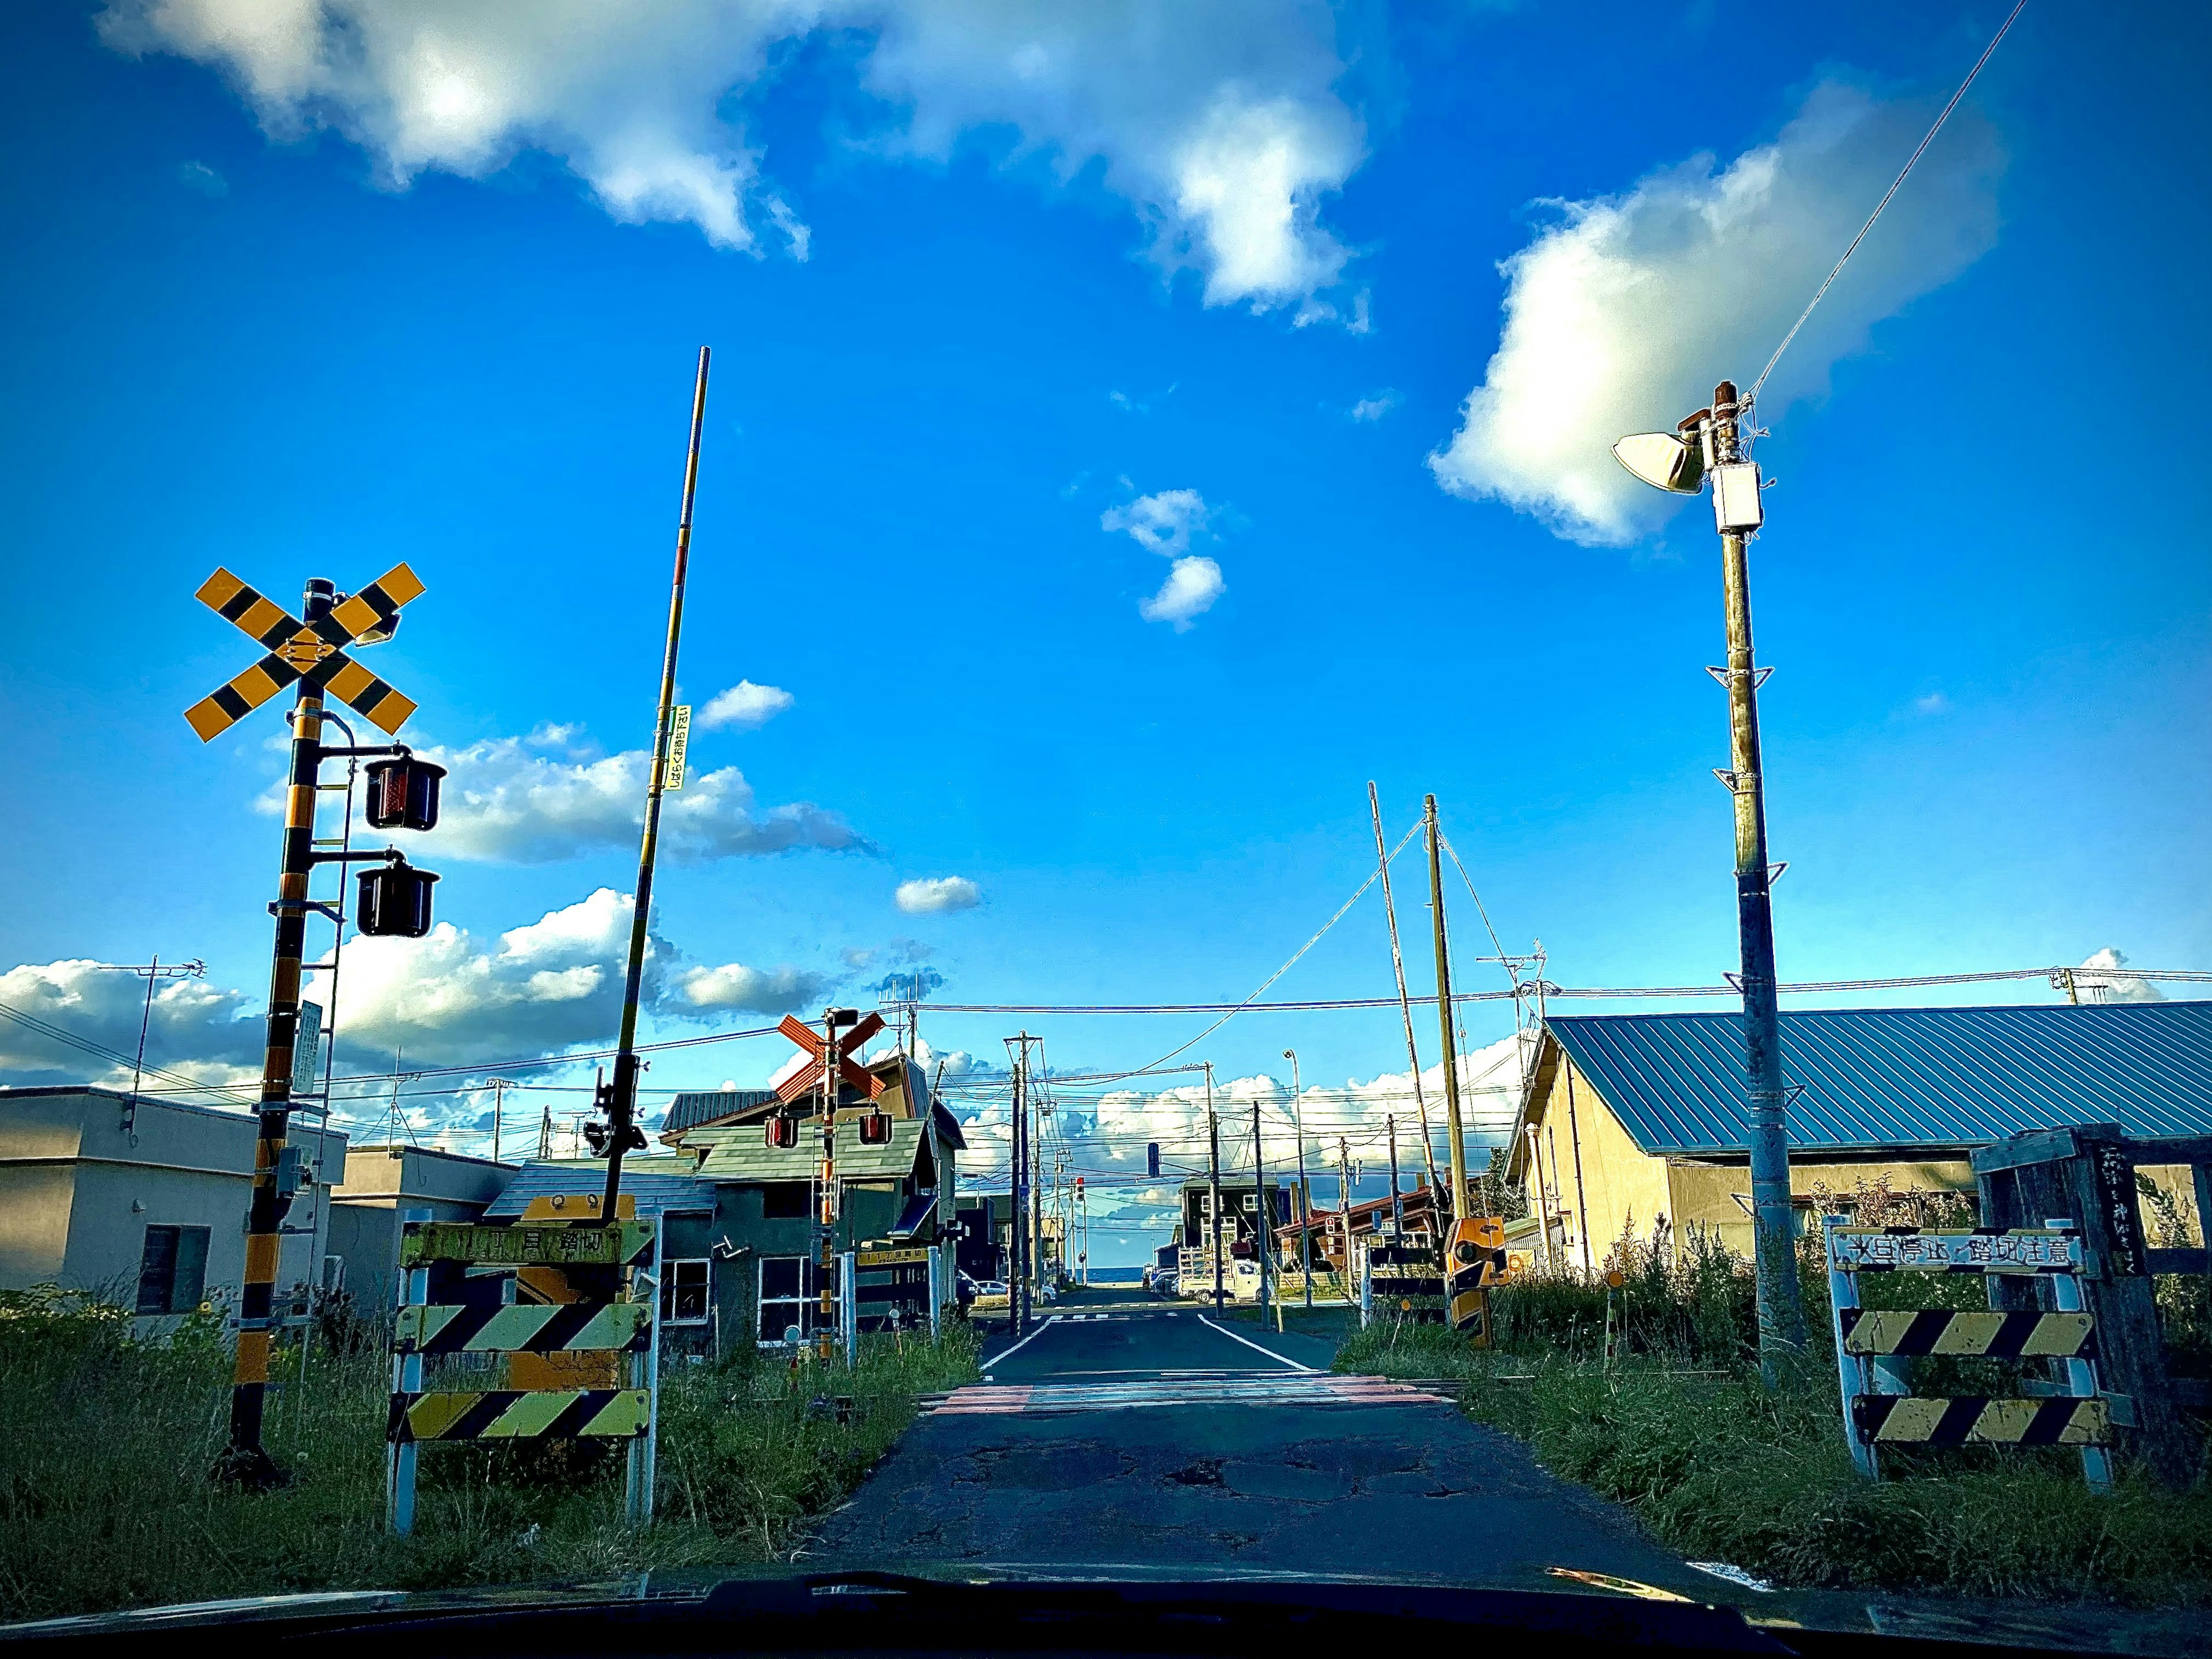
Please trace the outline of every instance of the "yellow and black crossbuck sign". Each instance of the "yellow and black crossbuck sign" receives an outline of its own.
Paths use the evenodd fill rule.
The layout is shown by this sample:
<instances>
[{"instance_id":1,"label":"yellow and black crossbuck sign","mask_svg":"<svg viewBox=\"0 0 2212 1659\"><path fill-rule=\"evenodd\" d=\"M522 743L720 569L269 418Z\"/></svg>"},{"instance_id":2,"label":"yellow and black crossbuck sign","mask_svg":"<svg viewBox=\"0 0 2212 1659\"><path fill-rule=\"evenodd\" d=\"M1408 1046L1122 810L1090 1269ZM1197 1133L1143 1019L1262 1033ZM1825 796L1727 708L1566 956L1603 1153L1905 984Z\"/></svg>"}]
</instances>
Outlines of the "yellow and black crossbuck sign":
<instances>
[{"instance_id":1,"label":"yellow and black crossbuck sign","mask_svg":"<svg viewBox=\"0 0 2212 1659\"><path fill-rule=\"evenodd\" d=\"M210 741L281 690L301 679L339 698L388 734L395 734L417 706L347 654L342 647L390 631L402 607L426 590L408 566L402 562L313 623L304 623L222 568L198 590L198 598L268 649L268 655L187 710L185 717L203 741Z\"/></svg>"},{"instance_id":2,"label":"yellow and black crossbuck sign","mask_svg":"<svg viewBox=\"0 0 2212 1659\"><path fill-rule=\"evenodd\" d=\"M1863 1440L1875 1444L1958 1445L1970 1443L2032 1446L2101 1446L2112 1441L2110 1414L2105 1400L2061 1397L2016 1399L1966 1396L1950 1398L1899 1395L1858 1395L1851 1401L1853 1423Z\"/></svg>"},{"instance_id":3,"label":"yellow and black crossbuck sign","mask_svg":"<svg viewBox=\"0 0 2212 1659\"><path fill-rule=\"evenodd\" d=\"M1837 1310L1845 1352L1854 1355L1934 1356L1972 1356L2005 1359L2037 1358L2090 1358L2095 1357L2093 1318L2087 1312L1961 1311L1844 1309Z\"/></svg>"},{"instance_id":4,"label":"yellow and black crossbuck sign","mask_svg":"<svg viewBox=\"0 0 2212 1659\"><path fill-rule=\"evenodd\" d=\"M651 1420L650 1392L642 1389L582 1389L546 1391L470 1390L392 1395L388 1423L388 1439L393 1443L434 1440L458 1441L507 1438L635 1438L646 1433Z\"/></svg>"},{"instance_id":5,"label":"yellow and black crossbuck sign","mask_svg":"<svg viewBox=\"0 0 2212 1659\"><path fill-rule=\"evenodd\" d=\"M522 1352L526 1353L641 1352L649 1344L653 1310L649 1304L580 1301L563 1304L491 1306L417 1305L401 1308L396 1322L394 1346L399 1352L434 1356L462 1353Z\"/></svg>"}]
</instances>

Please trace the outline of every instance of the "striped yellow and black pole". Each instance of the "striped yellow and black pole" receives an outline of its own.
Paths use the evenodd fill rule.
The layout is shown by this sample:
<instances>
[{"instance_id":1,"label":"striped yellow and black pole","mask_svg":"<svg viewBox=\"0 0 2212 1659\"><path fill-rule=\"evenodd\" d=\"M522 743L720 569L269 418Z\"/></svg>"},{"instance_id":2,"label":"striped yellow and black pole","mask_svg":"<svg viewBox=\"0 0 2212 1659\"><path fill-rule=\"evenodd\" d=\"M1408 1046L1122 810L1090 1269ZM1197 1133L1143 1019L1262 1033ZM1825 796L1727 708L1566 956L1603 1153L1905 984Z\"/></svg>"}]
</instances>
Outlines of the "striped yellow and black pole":
<instances>
[{"instance_id":1,"label":"striped yellow and black pole","mask_svg":"<svg viewBox=\"0 0 2212 1659\"><path fill-rule=\"evenodd\" d=\"M292 1077L299 1022L303 951L313 850L324 705L321 690L302 678L293 716L283 848L256 1152L247 1224L228 1443L217 1468L219 1477L252 1488L282 1485L286 1478L262 1447L262 1425L275 1326L274 1299L282 1239L283 1201L277 1169L288 1140ZM328 614L334 598L333 584L319 579L307 583L303 615L311 627Z\"/></svg>"}]
</instances>

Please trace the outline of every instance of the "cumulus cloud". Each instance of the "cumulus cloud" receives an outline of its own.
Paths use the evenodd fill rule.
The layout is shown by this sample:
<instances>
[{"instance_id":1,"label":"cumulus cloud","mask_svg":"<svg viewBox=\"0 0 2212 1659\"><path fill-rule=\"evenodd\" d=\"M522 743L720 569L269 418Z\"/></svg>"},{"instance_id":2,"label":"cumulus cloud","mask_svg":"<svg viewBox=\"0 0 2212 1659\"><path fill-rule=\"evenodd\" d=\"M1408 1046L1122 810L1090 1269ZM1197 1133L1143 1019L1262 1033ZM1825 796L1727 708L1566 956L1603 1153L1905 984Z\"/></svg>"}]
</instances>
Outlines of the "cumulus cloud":
<instances>
[{"instance_id":1,"label":"cumulus cloud","mask_svg":"<svg viewBox=\"0 0 2212 1659\"><path fill-rule=\"evenodd\" d=\"M1158 593L1139 603L1139 614L1147 621L1169 621L1177 632L1188 631L1194 617L1209 608L1226 588L1220 568L1213 559L1188 552L1194 537L1206 533L1214 515L1198 490L1183 489L1142 495L1123 506L1108 509L1100 519L1103 531L1126 532L1143 548L1173 560L1169 574Z\"/></svg>"},{"instance_id":2,"label":"cumulus cloud","mask_svg":"<svg viewBox=\"0 0 2212 1659\"><path fill-rule=\"evenodd\" d=\"M1208 304L1293 305L1300 322L1339 313L1330 299L1350 254L1321 222L1321 208L1364 158L1364 129L1342 94L1336 16L1322 0L1102 0L1060 8L996 0L677 0L613 7L591 0L535 0L529 5L432 6L413 0L110 0L99 26L118 50L173 52L226 73L276 137L331 127L363 148L386 187L399 189L428 169L483 178L528 149L560 157L617 220L690 222L719 247L758 252L766 230L804 258L808 231L766 175L748 104L809 37L839 39L886 125L872 142L880 152L941 159L971 132L1011 141L1011 157L1043 156L1065 181L1092 167L1148 228L1150 252L1164 268L1195 267Z\"/></svg>"},{"instance_id":3,"label":"cumulus cloud","mask_svg":"<svg viewBox=\"0 0 2212 1659\"><path fill-rule=\"evenodd\" d=\"M793 695L780 688L743 680L709 700L701 713L698 723L708 730L728 727L757 728L794 705Z\"/></svg>"},{"instance_id":4,"label":"cumulus cloud","mask_svg":"<svg viewBox=\"0 0 2212 1659\"><path fill-rule=\"evenodd\" d=\"M457 1063L548 1052L605 1039L617 1029L633 906L630 896L603 887L576 903L547 913L537 922L507 931L489 945L449 922L440 922L422 939L362 937L348 943L335 1021L342 1044L387 1051L403 1048L410 1057L427 1062ZM651 963L655 986L666 948L655 940ZM327 975L315 975L315 986L325 988Z\"/></svg>"},{"instance_id":5,"label":"cumulus cloud","mask_svg":"<svg viewBox=\"0 0 2212 1659\"><path fill-rule=\"evenodd\" d=\"M1193 536L1206 530L1212 515L1202 495L1196 489L1182 489L1141 495L1124 506L1109 508L1101 515L1101 528L1107 532L1125 532L1149 551L1169 557L1182 554L1188 550Z\"/></svg>"},{"instance_id":6,"label":"cumulus cloud","mask_svg":"<svg viewBox=\"0 0 2212 1659\"><path fill-rule=\"evenodd\" d=\"M1360 422L1372 422L1379 421L1396 408L1401 400L1398 393L1394 391L1386 390L1372 396L1358 400L1347 412L1352 420Z\"/></svg>"},{"instance_id":7,"label":"cumulus cloud","mask_svg":"<svg viewBox=\"0 0 2212 1659\"><path fill-rule=\"evenodd\" d=\"M908 914L932 914L948 913L973 908L981 902L981 896L978 884L958 876L908 880L899 884L894 897L898 908Z\"/></svg>"},{"instance_id":8,"label":"cumulus cloud","mask_svg":"<svg viewBox=\"0 0 2212 1659\"><path fill-rule=\"evenodd\" d=\"M734 1009L770 1013L786 1013L817 1001L830 982L827 976L788 967L764 970L733 963L717 967L690 969L678 978L680 994L691 1006L700 1009Z\"/></svg>"},{"instance_id":9,"label":"cumulus cloud","mask_svg":"<svg viewBox=\"0 0 2212 1659\"><path fill-rule=\"evenodd\" d=\"M2165 1000L2163 994L2154 982L2112 972L2125 966L2129 959L2122 951L2108 946L2091 955L2071 975L2076 994L2092 1003L2147 1003Z\"/></svg>"},{"instance_id":10,"label":"cumulus cloud","mask_svg":"<svg viewBox=\"0 0 2212 1659\"><path fill-rule=\"evenodd\" d=\"M1620 196L1551 204L1558 221L1500 266L1507 283L1501 339L1449 444L1429 459L1437 481L1455 495L1497 499L1542 519L1558 535L1589 544L1627 544L1680 505L1631 477L1608 453L1621 434L1666 428L1706 402L1717 380L1733 375L1747 387L1923 134L1934 110L1923 100L1881 101L1852 86L1830 81L1817 87L1775 141L1722 164L1704 155L1648 176ZM1870 325L1955 276L1995 241L2000 151L1990 125L1965 108L1955 114L1790 349L1760 399L1770 417L1795 400L1823 392L1835 362L1867 347Z\"/></svg>"},{"instance_id":11,"label":"cumulus cloud","mask_svg":"<svg viewBox=\"0 0 2212 1659\"><path fill-rule=\"evenodd\" d=\"M919 967L904 970L888 973L867 988L881 998L901 1000L923 1000L945 984L945 975L934 968Z\"/></svg>"},{"instance_id":12,"label":"cumulus cloud","mask_svg":"<svg viewBox=\"0 0 2212 1659\"><path fill-rule=\"evenodd\" d=\"M1177 632L1188 631L1195 617L1207 610L1226 588L1218 564L1211 558L1194 556L1176 559L1159 592L1139 604L1139 615L1148 621L1169 621Z\"/></svg>"},{"instance_id":13,"label":"cumulus cloud","mask_svg":"<svg viewBox=\"0 0 2212 1659\"><path fill-rule=\"evenodd\" d=\"M205 1082L224 1085L258 1079L265 1030L257 1006L242 994L213 986L198 977L161 981L148 1016L144 977L91 959L68 959L44 964L23 964L0 975L0 1004L109 1052L102 1056L12 1020L0 1021L0 1071L13 1084L27 1086L85 1083L129 1089L143 1018L147 1020L147 1065ZM171 1085L155 1079L149 1087L167 1088Z\"/></svg>"},{"instance_id":14,"label":"cumulus cloud","mask_svg":"<svg viewBox=\"0 0 2212 1659\"><path fill-rule=\"evenodd\" d=\"M542 727L526 737L488 738L458 749L428 747L419 752L449 769L443 788L441 822L426 843L449 857L528 864L550 862L597 850L634 848L640 830L651 756L641 749L605 756L568 727ZM868 843L836 813L806 802L763 809L741 770L727 767L692 775L680 792L663 797L663 851L681 861L763 855L801 848L871 850Z\"/></svg>"}]
</instances>

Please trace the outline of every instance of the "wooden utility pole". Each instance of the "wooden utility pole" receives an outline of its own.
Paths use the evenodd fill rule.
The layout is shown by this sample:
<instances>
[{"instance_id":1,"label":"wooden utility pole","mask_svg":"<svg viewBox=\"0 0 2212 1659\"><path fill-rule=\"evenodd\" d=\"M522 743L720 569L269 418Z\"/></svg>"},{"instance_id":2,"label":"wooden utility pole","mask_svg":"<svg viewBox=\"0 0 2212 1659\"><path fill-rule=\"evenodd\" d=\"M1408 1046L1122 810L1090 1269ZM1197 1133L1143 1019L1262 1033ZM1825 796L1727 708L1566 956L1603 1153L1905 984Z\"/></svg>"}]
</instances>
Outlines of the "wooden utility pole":
<instances>
[{"instance_id":1,"label":"wooden utility pole","mask_svg":"<svg viewBox=\"0 0 2212 1659\"><path fill-rule=\"evenodd\" d=\"M1807 1339L1796 1267L1775 954L1757 696L1763 675L1754 665L1747 567L1747 532L1724 528L1722 533L1728 660L1722 679L1728 693L1731 733L1731 767L1722 775L1733 797L1744 1044L1751 1114L1747 1137L1754 1225L1756 1298L1763 1372L1774 1383L1780 1352L1802 1350ZM1737 389L1730 380L1717 385L1704 436L1710 444L1709 471L1724 467L1741 462Z\"/></svg>"},{"instance_id":2,"label":"wooden utility pole","mask_svg":"<svg viewBox=\"0 0 2212 1659\"><path fill-rule=\"evenodd\" d=\"M1386 1116L1389 1141L1389 1152L1393 1220L1395 1235L1394 1244L1402 1244L1404 1240L1403 1208L1400 1183L1400 1174L1395 1133L1395 1114Z\"/></svg>"},{"instance_id":3,"label":"wooden utility pole","mask_svg":"<svg viewBox=\"0 0 2212 1659\"><path fill-rule=\"evenodd\" d=\"M1311 1275L1312 1206L1310 1187L1307 1175L1302 1111L1302 1089L1297 1056L1293 1049L1285 1048L1282 1055L1291 1061L1294 1130L1297 1139L1297 1164L1299 1193L1300 1255L1305 1308L1310 1311L1313 1304Z\"/></svg>"},{"instance_id":4,"label":"wooden utility pole","mask_svg":"<svg viewBox=\"0 0 2212 1659\"><path fill-rule=\"evenodd\" d=\"M1470 1214L1463 1122L1457 1073L1448 940L1440 871L1440 835L1435 796L1431 793L1425 797L1425 823L1428 855L1438 1008L1446 1102L1452 1217L1455 1219Z\"/></svg>"},{"instance_id":5,"label":"wooden utility pole","mask_svg":"<svg viewBox=\"0 0 2212 1659\"><path fill-rule=\"evenodd\" d=\"M1378 855L1378 869L1385 908L1390 947L1408 1054L1411 1085L1421 1127L1426 1171L1432 1191L1437 1184L1419 1060L1389 872L1390 854L1385 841L1376 783L1369 781L1371 815Z\"/></svg>"},{"instance_id":6,"label":"wooden utility pole","mask_svg":"<svg viewBox=\"0 0 2212 1659\"><path fill-rule=\"evenodd\" d=\"M1343 1265L1345 1291L1347 1302L1352 1299L1352 1230L1350 1212L1352 1206L1352 1185L1347 1139L1340 1135L1340 1212L1343 1237Z\"/></svg>"},{"instance_id":7,"label":"wooden utility pole","mask_svg":"<svg viewBox=\"0 0 2212 1659\"><path fill-rule=\"evenodd\" d=\"M1268 1304L1269 1259L1273 1250L1273 1216L1265 1191L1261 1104L1255 1098L1253 1106L1253 1139L1255 1160L1255 1248L1260 1271L1258 1306L1263 1319Z\"/></svg>"},{"instance_id":8,"label":"wooden utility pole","mask_svg":"<svg viewBox=\"0 0 2212 1659\"><path fill-rule=\"evenodd\" d=\"M1224 1273L1221 1230L1222 1200L1220 1184L1219 1141L1218 1127L1213 1100L1211 1061L1204 1065L1209 1152L1209 1197L1214 1304L1217 1313L1224 1302Z\"/></svg>"},{"instance_id":9,"label":"wooden utility pole","mask_svg":"<svg viewBox=\"0 0 2212 1659\"><path fill-rule=\"evenodd\" d=\"M1014 1336L1020 1337L1025 1331L1029 1310L1026 1293L1027 1233L1024 1181L1027 1173L1025 1103L1026 1036L1024 1033L1015 1058L1012 1082L1012 1143L1010 1176L1009 1247L1009 1318ZM1018 1040L1006 1039L1010 1046Z\"/></svg>"}]
</instances>

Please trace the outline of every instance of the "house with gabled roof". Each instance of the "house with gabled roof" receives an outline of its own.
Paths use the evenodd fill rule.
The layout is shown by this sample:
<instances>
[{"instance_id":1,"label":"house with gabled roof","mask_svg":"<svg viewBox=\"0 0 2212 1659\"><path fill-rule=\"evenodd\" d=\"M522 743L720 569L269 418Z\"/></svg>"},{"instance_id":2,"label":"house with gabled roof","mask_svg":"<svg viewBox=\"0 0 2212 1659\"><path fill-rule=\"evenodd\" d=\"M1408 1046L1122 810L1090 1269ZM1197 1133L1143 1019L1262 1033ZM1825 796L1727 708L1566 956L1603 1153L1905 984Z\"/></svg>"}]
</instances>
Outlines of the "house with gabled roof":
<instances>
[{"instance_id":1,"label":"house with gabled roof","mask_svg":"<svg viewBox=\"0 0 2212 1659\"><path fill-rule=\"evenodd\" d=\"M2134 1004L1784 1012L1779 1018L1793 1198L1799 1218L1863 1190L1884 1190L1941 1212L1965 1213L1975 1193L1972 1152L2010 1134L2070 1124L2118 1121L2137 1137L2212 1134L2212 1000ZM1508 1178L1527 1187L1540 1219L1538 1261L1579 1272L1601 1271L1619 1240L1650 1241L1700 1227L1741 1255L1752 1246L1747 1126L1750 1114L1738 1012L1549 1017L1543 1025L1510 1156Z\"/></svg>"}]
</instances>

